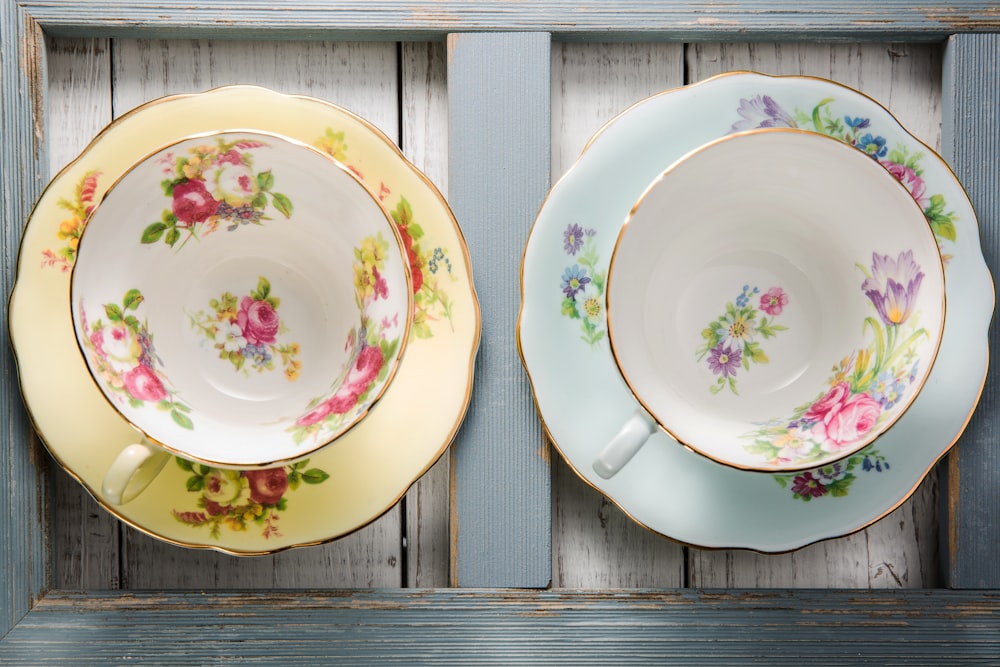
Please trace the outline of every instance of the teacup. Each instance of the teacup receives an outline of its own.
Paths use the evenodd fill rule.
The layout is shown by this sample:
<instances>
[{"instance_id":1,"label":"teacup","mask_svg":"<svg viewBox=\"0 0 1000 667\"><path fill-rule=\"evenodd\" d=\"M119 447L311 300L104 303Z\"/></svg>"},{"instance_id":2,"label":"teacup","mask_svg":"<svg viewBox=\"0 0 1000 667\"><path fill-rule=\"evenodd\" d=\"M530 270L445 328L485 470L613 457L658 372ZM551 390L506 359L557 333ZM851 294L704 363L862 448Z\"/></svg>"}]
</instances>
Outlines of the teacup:
<instances>
[{"instance_id":1,"label":"teacup","mask_svg":"<svg viewBox=\"0 0 1000 667\"><path fill-rule=\"evenodd\" d=\"M160 149L134 165L112 186L91 214L81 238L71 280L71 306L76 337L91 374L106 399L141 435L122 450L106 473L102 493L110 503L125 503L141 492L171 455L214 467L241 470L268 468L301 459L335 441L364 418L391 383L406 346L414 302L405 248L387 210L353 173L324 153L291 139L254 130L234 130L190 137Z\"/></svg>"},{"instance_id":2,"label":"teacup","mask_svg":"<svg viewBox=\"0 0 1000 667\"><path fill-rule=\"evenodd\" d=\"M639 199L617 239L607 280L607 323L612 352L621 375L640 406L594 463L595 472L608 479L620 470L659 427L679 443L722 464L742 469L773 472L811 469L849 456L872 442L902 416L917 395L933 365L942 336L945 310L943 265L936 241L916 198L873 155L824 135L789 129L769 129L731 135L696 150L667 169Z\"/></svg>"}]
</instances>

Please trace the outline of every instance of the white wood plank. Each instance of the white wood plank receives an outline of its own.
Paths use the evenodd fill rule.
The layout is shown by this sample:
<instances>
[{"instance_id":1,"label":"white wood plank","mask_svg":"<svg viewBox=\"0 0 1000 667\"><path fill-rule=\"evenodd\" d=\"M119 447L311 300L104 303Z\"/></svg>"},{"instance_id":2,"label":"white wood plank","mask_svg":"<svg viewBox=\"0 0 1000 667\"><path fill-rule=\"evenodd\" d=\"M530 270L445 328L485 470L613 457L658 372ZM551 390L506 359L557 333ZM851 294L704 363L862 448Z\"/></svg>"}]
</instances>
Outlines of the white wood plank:
<instances>
[{"instance_id":1,"label":"white wood plank","mask_svg":"<svg viewBox=\"0 0 1000 667\"><path fill-rule=\"evenodd\" d=\"M94 136L111 121L111 94L110 53L107 39L62 39L50 41L48 51L48 87L47 106L50 174L54 175L78 155ZM120 522L102 509L89 493L53 460L52 530L53 578L56 585L66 589L116 588L119 582Z\"/></svg>"},{"instance_id":2,"label":"white wood plank","mask_svg":"<svg viewBox=\"0 0 1000 667\"><path fill-rule=\"evenodd\" d=\"M401 47L402 109L402 149L407 158L431 180L443 195L447 198L448 113L446 52L445 45L440 43L403 43ZM412 488L405 498L406 517L407 557L406 585L414 587L443 587L449 584L449 507L450 457L445 455Z\"/></svg>"},{"instance_id":3,"label":"white wood plank","mask_svg":"<svg viewBox=\"0 0 1000 667\"><path fill-rule=\"evenodd\" d=\"M166 41L118 40L114 42L114 109L116 116L143 102L170 93L193 92L233 83L259 84L282 92L307 94L333 101L369 119L393 139L398 137L397 49L395 44L296 42ZM332 543L234 563L234 558L209 551L179 549L130 530L127 534L123 585L130 588L205 588L237 586L243 588L298 587L366 587L399 586L402 581L401 510L397 507L359 532Z\"/></svg>"},{"instance_id":4,"label":"white wood plank","mask_svg":"<svg viewBox=\"0 0 1000 667\"><path fill-rule=\"evenodd\" d=\"M936 518L937 477L931 474L914 496L894 513L855 536L824 542L790 554L764 556L747 552L690 550L690 584L699 587L731 586L754 587L932 587L938 585ZM894 44L836 45L826 44L696 44L688 48L691 82L731 69L750 69L772 74L803 74L830 78L865 92L889 108L907 129L933 147L940 146L940 91L941 51L938 45L911 46Z\"/></svg>"},{"instance_id":5,"label":"white wood plank","mask_svg":"<svg viewBox=\"0 0 1000 667\"><path fill-rule=\"evenodd\" d=\"M553 586L575 588L681 587L684 583L684 553L680 546L640 527L600 494L586 484L554 453L556 460L553 467ZM576 161L588 139L605 123L624 108L651 94L683 83L683 46L676 44L564 44L552 45L552 182L558 180Z\"/></svg>"},{"instance_id":6,"label":"white wood plank","mask_svg":"<svg viewBox=\"0 0 1000 667\"><path fill-rule=\"evenodd\" d=\"M469 244L476 289L482 305L482 337L477 359L472 400L467 417L452 450L452 584L464 586L545 587L551 582L551 490L548 450L529 396L528 381L521 369L514 338L520 301L519 278L520 258L533 217L548 188L550 155L550 39L546 33L453 34L448 40L449 132L449 189L451 204Z\"/></svg>"}]
</instances>

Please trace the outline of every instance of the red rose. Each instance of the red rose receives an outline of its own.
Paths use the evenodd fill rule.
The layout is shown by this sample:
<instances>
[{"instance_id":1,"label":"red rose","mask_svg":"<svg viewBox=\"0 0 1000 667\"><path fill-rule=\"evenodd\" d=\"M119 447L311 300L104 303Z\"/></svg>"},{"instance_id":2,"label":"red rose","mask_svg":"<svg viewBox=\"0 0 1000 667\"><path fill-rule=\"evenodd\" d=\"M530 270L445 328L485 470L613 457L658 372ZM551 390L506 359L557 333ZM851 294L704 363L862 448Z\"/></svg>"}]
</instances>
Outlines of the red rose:
<instances>
[{"instance_id":1,"label":"red rose","mask_svg":"<svg viewBox=\"0 0 1000 667\"><path fill-rule=\"evenodd\" d=\"M398 229L402 238L406 252L410 269L413 292L416 293L420 290L423 282L423 276L419 258L413 248L413 240L404 226L399 226Z\"/></svg>"},{"instance_id":2,"label":"red rose","mask_svg":"<svg viewBox=\"0 0 1000 667\"><path fill-rule=\"evenodd\" d=\"M818 422L812 429L812 434L821 444L824 451L835 452L844 447L860 442L875 426L882 410L881 404L867 394L859 394L852 397L841 405L831 410L823 421Z\"/></svg>"},{"instance_id":3,"label":"red rose","mask_svg":"<svg viewBox=\"0 0 1000 667\"><path fill-rule=\"evenodd\" d=\"M365 345L357 357L354 367L347 381L352 384L357 385L363 390L375 379L382 367L384 362L381 349L377 346L371 346Z\"/></svg>"},{"instance_id":4,"label":"red rose","mask_svg":"<svg viewBox=\"0 0 1000 667\"><path fill-rule=\"evenodd\" d=\"M166 390L158 377L150 367L141 364L123 374L122 378L126 389L133 398L143 401L160 401L167 397Z\"/></svg>"},{"instance_id":5,"label":"red rose","mask_svg":"<svg viewBox=\"0 0 1000 667\"><path fill-rule=\"evenodd\" d=\"M274 505L278 503L289 486L288 475L283 467L263 470L251 470L244 473L249 482L250 494L251 501L264 505Z\"/></svg>"},{"instance_id":6,"label":"red rose","mask_svg":"<svg viewBox=\"0 0 1000 667\"><path fill-rule=\"evenodd\" d=\"M207 190L203 181L199 179L193 179L173 186L173 212L179 221L188 226L192 224L202 222L216 213L219 203Z\"/></svg>"},{"instance_id":7,"label":"red rose","mask_svg":"<svg viewBox=\"0 0 1000 667\"><path fill-rule=\"evenodd\" d=\"M850 386L845 382L841 382L829 390L823 397L818 400L808 409L804 415L805 419L811 421L825 421L828 414L833 410L840 407L847 399L850 395Z\"/></svg>"},{"instance_id":8,"label":"red rose","mask_svg":"<svg viewBox=\"0 0 1000 667\"><path fill-rule=\"evenodd\" d=\"M266 344L271 344L275 342L280 323L279 316L273 306L266 301L254 300L249 297L244 297L241 302L239 311L237 315L237 324L242 331L243 335L251 345Z\"/></svg>"}]
</instances>

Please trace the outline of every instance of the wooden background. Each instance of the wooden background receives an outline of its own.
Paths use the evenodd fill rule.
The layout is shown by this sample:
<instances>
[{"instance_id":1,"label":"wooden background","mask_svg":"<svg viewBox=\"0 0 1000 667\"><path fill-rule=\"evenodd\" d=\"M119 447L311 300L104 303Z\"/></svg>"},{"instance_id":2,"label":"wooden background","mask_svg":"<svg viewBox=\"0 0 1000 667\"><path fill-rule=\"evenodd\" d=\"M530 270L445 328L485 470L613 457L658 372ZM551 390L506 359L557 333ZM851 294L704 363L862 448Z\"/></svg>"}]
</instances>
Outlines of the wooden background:
<instances>
[{"instance_id":1,"label":"wooden background","mask_svg":"<svg viewBox=\"0 0 1000 667\"><path fill-rule=\"evenodd\" d=\"M113 118L146 101L170 93L193 92L231 83L249 83L328 99L367 118L398 142L404 152L448 196L448 66L445 43L345 42L244 42L240 41L48 38L48 136L51 174L75 156L97 132ZM393 510L371 525L335 543L263 557L242 558L169 546L118 523L50 460L52 587L56 589L219 589L444 587L450 585L449 457L444 457ZM640 528L578 479L550 447L546 449L551 465L552 588L933 588L941 585L938 543L938 476L932 473L908 502L881 521L856 534L779 555L686 547ZM551 182L569 168L592 133L626 106L650 94L734 69L750 69L772 74L806 74L830 78L863 91L888 107L907 129L933 147L940 147L943 44L698 43L692 44L552 43ZM527 219L515 229L525 242L531 220ZM519 367L510 381L528 386ZM475 275L481 298L486 275ZM512 330L506 344L515 345Z\"/></svg>"}]
</instances>

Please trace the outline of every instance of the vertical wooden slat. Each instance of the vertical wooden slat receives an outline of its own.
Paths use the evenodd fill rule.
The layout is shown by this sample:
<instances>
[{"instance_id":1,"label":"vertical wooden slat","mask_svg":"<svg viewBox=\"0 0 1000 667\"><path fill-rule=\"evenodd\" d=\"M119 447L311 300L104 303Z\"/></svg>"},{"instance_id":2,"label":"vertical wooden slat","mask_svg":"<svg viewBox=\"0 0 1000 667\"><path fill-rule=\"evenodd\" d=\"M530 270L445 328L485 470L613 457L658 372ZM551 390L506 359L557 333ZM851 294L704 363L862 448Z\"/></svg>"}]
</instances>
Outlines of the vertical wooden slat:
<instances>
[{"instance_id":1,"label":"vertical wooden slat","mask_svg":"<svg viewBox=\"0 0 1000 667\"><path fill-rule=\"evenodd\" d=\"M545 587L551 580L551 512L549 451L544 441L513 340L519 304L520 259L530 226L549 185L550 141L550 36L546 33L455 34L448 37L449 149L449 190L451 204L469 244L476 287L483 308L482 337L470 410L452 452L452 580L459 586Z\"/></svg>"},{"instance_id":2,"label":"vertical wooden slat","mask_svg":"<svg viewBox=\"0 0 1000 667\"><path fill-rule=\"evenodd\" d=\"M1000 34L956 35L949 39L945 52L943 94L942 152L965 187L979 218L984 256L994 277L1000 274L1000 112ZM959 443L948 458L942 474L941 548L946 586L954 588L1000 588L1000 560L997 556L1000 537L1000 432L996 413L1000 406L1000 379L994 367L987 380L979 405ZM1000 333L995 316L989 339L994 365L1000 346Z\"/></svg>"},{"instance_id":3,"label":"vertical wooden slat","mask_svg":"<svg viewBox=\"0 0 1000 667\"><path fill-rule=\"evenodd\" d=\"M7 321L7 299L13 283L21 228L42 187L46 155L43 134L43 99L45 88L44 46L40 29L15 2L1 2L0 7L0 25L4 26L0 49L0 163L0 260L0 292L3 296L3 324L0 328L0 506L0 637L4 636L21 618L46 586L48 573L44 524L45 510L43 491L46 486L43 457L25 414L18 387L17 372L9 344Z\"/></svg>"}]
</instances>

